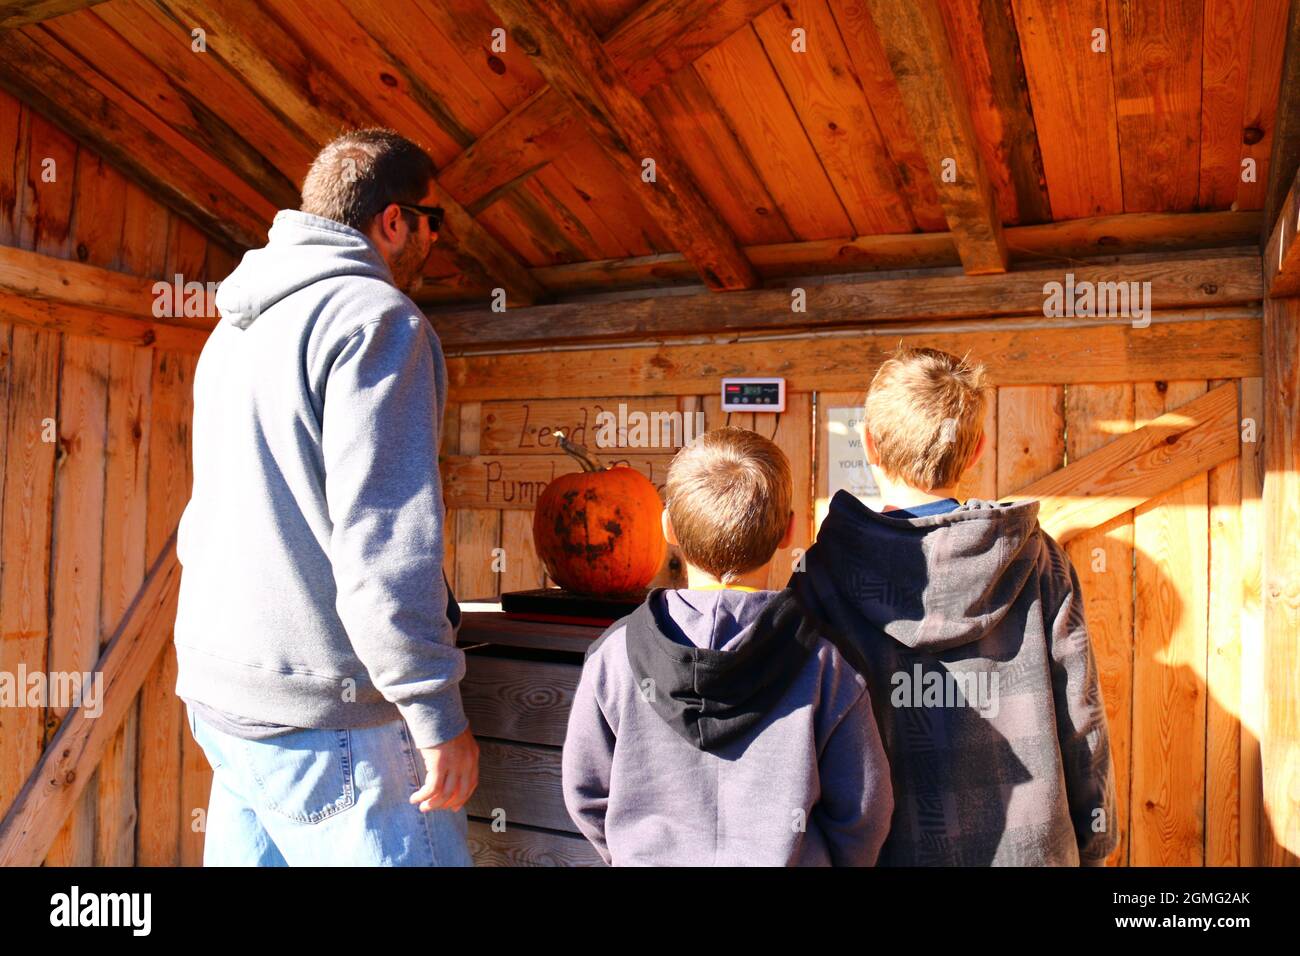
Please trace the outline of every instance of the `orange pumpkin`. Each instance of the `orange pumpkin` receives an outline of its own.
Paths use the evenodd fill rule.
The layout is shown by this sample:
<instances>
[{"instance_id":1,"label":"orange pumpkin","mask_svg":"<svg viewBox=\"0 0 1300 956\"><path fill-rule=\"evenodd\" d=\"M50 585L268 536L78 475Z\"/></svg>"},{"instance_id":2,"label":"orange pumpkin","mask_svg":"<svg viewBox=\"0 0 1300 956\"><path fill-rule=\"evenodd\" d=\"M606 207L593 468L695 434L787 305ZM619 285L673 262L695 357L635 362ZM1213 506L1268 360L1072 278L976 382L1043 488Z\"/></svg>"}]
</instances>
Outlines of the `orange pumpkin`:
<instances>
[{"instance_id":1,"label":"orange pumpkin","mask_svg":"<svg viewBox=\"0 0 1300 956\"><path fill-rule=\"evenodd\" d=\"M639 472L626 466L599 469L580 446L573 445L560 435L561 446L584 464L584 471L555 477L541 492L535 511L533 531L536 550L552 580L568 591L597 597L633 593L647 586L660 569L668 549L661 530L662 503L653 484Z\"/></svg>"}]
</instances>

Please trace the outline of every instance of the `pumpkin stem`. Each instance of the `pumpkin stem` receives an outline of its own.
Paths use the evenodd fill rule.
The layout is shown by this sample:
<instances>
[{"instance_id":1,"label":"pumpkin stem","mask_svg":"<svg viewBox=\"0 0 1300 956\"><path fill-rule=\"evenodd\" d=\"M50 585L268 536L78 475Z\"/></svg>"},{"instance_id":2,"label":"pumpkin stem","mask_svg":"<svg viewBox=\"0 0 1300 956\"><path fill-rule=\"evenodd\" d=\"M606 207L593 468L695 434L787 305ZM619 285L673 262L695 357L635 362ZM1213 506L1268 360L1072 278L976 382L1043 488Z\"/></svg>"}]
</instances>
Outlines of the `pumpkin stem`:
<instances>
[{"instance_id":1,"label":"pumpkin stem","mask_svg":"<svg viewBox=\"0 0 1300 956\"><path fill-rule=\"evenodd\" d=\"M585 446L573 443L567 439L562 431L557 429L553 432L553 436L557 438L562 449L567 453L577 459L585 472L595 472L604 470L604 466L599 457L593 453L589 452Z\"/></svg>"}]
</instances>

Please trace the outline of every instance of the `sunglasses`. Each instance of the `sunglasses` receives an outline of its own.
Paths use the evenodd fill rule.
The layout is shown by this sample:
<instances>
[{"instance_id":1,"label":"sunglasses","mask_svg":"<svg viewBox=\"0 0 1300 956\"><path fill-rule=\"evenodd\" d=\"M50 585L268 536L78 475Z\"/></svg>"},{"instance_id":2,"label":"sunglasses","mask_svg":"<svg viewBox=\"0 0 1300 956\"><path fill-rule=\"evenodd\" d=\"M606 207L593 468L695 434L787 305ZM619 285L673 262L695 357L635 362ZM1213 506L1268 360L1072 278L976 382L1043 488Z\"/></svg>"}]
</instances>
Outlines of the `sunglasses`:
<instances>
[{"instance_id":1,"label":"sunglasses","mask_svg":"<svg viewBox=\"0 0 1300 956\"><path fill-rule=\"evenodd\" d=\"M441 207L412 204L397 203L398 207L402 210L426 217L429 223L430 232L437 232L443 220L445 210Z\"/></svg>"}]
</instances>

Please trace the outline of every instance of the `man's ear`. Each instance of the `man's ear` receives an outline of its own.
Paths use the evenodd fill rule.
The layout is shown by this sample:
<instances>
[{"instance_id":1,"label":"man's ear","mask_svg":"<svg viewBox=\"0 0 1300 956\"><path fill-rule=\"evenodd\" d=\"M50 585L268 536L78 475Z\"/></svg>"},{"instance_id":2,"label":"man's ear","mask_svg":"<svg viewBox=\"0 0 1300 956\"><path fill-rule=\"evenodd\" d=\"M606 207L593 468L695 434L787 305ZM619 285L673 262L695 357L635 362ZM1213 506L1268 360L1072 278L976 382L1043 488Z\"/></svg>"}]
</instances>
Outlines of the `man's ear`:
<instances>
[{"instance_id":1,"label":"man's ear","mask_svg":"<svg viewBox=\"0 0 1300 956\"><path fill-rule=\"evenodd\" d=\"M401 224L404 220L401 208L395 203L390 203L376 216L372 227L374 234L372 238L381 239L387 247L396 246L400 240Z\"/></svg>"},{"instance_id":2,"label":"man's ear","mask_svg":"<svg viewBox=\"0 0 1300 956\"><path fill-rule=\"evenodd\" d=\"M678 541L671 523L668 510L664 508L661 513L661 527L666 542L670 545L675 546L679 545Z\"/></svg>"},{"instance_id":3,"label":"man's ear","mask_svg":"<svg viewBox=\"0 0 1300 956\"><path fill-rule=\"evenodd\" d=\"M791 511L788 523L784 534L777 546L778 550L786 549L790 547L794 539L796 524L796 516L794 511Z\"/></svg>"},{"instance_id":4,"label":"man's ear","mask_svg":"<svg viewBox=\"0 0 1300 956\"><path fill-rule=\"evenodd\" d=\"M389 203L370 222L369 228L365 232L378 250L385 256L398 245L399 234L399 223L402 219L402 211L396 203Z\"/></svg>"}]
</instances>

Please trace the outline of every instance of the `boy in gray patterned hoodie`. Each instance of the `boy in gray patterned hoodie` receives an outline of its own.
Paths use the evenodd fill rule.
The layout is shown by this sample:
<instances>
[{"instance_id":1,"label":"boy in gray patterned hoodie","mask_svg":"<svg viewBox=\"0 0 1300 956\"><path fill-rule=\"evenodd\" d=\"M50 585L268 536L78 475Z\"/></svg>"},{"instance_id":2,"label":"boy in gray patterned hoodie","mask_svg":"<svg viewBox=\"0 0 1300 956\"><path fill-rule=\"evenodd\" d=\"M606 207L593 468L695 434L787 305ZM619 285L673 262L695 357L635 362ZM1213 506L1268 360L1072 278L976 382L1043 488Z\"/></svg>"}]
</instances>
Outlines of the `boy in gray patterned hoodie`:
<instances>
[{"instance_id":1,"label":"boy in gray patterned hoodie","mask_svg":"<svg viewBox=\"0 0 1300 956\"><path fill-rule=\"evenodd\" d=\"M563 793L570 815L607 863L625 865L872 865L886 834L893 804L889 777L864 678L804 613L792 591L766 590L770 562L777 547L788 547L794 529L789 466L779 447L750 430L724 428L707 433L678 453L668 473L665 538L680 546L687 568L687 589L654 589L641 607L615 624L590 648L571 710L562 761Z\"/></svg>"},{"instance_id":2,"label":"boy in gray patterned hoodie","mask_svg":"<svg viewBox=\"0 0 1300 956\"><path fill-rule=\"evenodd\" d=\"M1065 552L1037 523L1037 502L956 501L958 479L984 449L982 368L936 350L902 350L883 364L873 379L866 403L865 449L885 505L877 512L842 490L834 498L804 567L790 582L811 612L825 619L862 653L876 714L893 773L895 816L879 862L889 865L1101 865L1118 842L1115 800L1107 722L1078 579Z\"/></svg>"}]
</instances>

